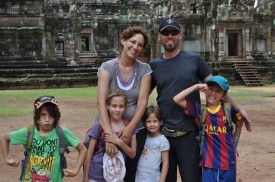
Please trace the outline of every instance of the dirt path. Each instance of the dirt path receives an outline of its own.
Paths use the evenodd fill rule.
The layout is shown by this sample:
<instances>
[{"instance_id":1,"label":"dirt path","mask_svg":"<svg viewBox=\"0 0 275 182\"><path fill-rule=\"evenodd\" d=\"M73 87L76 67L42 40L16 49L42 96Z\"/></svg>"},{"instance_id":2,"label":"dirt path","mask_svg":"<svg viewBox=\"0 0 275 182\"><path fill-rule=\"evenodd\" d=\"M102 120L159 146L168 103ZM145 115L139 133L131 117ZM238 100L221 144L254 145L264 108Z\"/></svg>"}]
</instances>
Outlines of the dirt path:
<instances>
[{"instance_id":1,"label":"dirt path","mask_svg":"<svg viewBox=\"0 0 275 182\"><path fill-rule=\"evenodd\" d=\"M248 132L243 128L241 139L238 148L239 156L237 159L237 182L273 182L275 178L275 118L275 88L263 87L250 87L248 88L242 88L249 90L259 90L266 92L274 93L274 98L273 96L261 102L248 102L243 105L251 117L253 124L253 133ZM95 103L91 103L80 99L79 100L69 101L59 101L62 114L62 124L66 127L73 131L76 136L83 140L85 133L93 121L93 116L96 108ZM13 129L17 129L29 125L32 120L31 116L27 117L11 118L5 120L0 117L0 133L4 134ZM21 167L13 168L5 165L2 156L0 158L0 182L11 182L18 181ZM21 159L23 155L23 151L22 146L12 146L11 151L11 155L17 159ZM73 149L67 157L69 166L73 168L77 153ZM80 182L81 180L82 171L80 171L79 176L72 178L65 178L64 182ZM26 102L26 105L31 111L32 107L29 101L22 101L21 102Z\"/></svg>"}]
</instances>

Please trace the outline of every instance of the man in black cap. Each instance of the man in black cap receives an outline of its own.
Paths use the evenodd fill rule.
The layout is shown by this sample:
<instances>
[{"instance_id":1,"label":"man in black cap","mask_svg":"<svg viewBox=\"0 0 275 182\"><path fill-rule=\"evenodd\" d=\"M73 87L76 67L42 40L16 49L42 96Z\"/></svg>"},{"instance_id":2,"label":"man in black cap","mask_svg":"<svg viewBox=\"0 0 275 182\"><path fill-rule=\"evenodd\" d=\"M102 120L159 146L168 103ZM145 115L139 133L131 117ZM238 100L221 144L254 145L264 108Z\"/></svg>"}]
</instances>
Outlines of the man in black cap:
<instances>
[{"instance_id":1,"label":"man in black cap","mask_svg":"<svg viewBox=\"0 0 275 182\"><path fill-rule=\"evenodd\" d=\"M166 136L170 143L169 160L169 168L166 181L173 182L177 182L177 165L183 182L200 182L201 172L199 165L199 146L196 138L198 135L198 129L194 121L194 118L184 115L182 109L177 104L173 102L173 97L181 91L199 82L205 82L212 77L211 73L204 59L198 54L181 51L180 46L180 42L183 36L179 22L174 17L166 17L161 20L159 28L158 39L164 48L164 52L161 57L155 59L149 63L153 72L152 75L152 90L156 87L158 96L157 97L157 104L163 112L163 125L162 130L164 135ZM188 97L190 101L200 103L200 98L199 91L191 93ZM238 106L233 105L241 112L241 115L249 121L246 112ZM229 97L229 101L233 102Z\"/></svg>"},{"instance_id":2,"label":"man in black cap","mask_svg":"<svg viewBox=\"0 0 275 182\"><path fill-rule=\"evenodd\" d=\"M177 166L178 166L182 181L191 182L196 182L200 181L201 171L199 167L199 146L196 137L198 134L198 129L193 120L193 118L183 115L182 109L178 105L173 102L173 97L181 91L201 81L205 81L211 77L210 71L202 57L197 54L181 51L179 43L183 36L181 30L179 22L174 17L167 17L162 19L159 28L158 39L164 48L164 52L161 57L150 62L150 65L153 71L152 76L152 89L156 86L158 95L157 100L158 106L160 107L164 114L163 134L167 137L171 145L169 155L169 168L167 178L169 182L177 182ZM188 97L193 101L200 102L199 92L195 92Z\"/></svg>"}]
</instances>

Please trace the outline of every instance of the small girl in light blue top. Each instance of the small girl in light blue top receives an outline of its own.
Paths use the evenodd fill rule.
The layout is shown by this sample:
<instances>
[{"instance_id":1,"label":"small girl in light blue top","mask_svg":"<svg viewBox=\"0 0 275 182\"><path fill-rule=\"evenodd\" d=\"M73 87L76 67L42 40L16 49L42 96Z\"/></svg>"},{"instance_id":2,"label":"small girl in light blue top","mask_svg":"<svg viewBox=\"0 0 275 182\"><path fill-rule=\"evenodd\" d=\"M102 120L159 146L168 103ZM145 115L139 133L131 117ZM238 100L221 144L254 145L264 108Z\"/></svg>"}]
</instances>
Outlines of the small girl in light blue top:
<instances>
[{"instance_id":1,"label":"small girl in light blue top","mask_svg":"<svg viewBox=\"0 0 275 182\"><path fill-rule=\"evenodd\" d=\"M146 111L143 117L143 122L146 128L148 133L143 151L140 157L138 164L135 181L138 182L165 182L168 170L169 162L169 150L170 146L168 141L165 136L161 132L161 127L163 123L161 113L158 107L154 106L149 106ZM162 162L162 168L160 172L160 165Z\"/></svg>"}]
</instances>

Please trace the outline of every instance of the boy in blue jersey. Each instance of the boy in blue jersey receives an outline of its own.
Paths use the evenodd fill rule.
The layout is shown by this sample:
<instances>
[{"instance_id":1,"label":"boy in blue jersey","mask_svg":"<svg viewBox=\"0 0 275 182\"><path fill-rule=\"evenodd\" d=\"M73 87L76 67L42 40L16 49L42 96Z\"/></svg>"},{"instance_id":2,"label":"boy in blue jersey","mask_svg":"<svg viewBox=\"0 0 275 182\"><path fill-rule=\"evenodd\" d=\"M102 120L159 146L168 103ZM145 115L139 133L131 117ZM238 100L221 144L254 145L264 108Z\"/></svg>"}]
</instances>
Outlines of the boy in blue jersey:
<instances>
[{"instance_id":1,"label":"boy in blue jersey","mask_svg":"<svg viewBox=\"0 0 275 182\"><path fill-rule=\"evenodd\" d=\"M229 89L228 81L223 76L212 76L207 82L207 84L196 84L182 91L173 98L174 102L183 108L183 111L185 115L196 117L196 122L199 127L199 118L203 115L200 103L191 101L185 98L195 91L200 90L204 92L206 97L206 115L202 118L204 119L203 123L205 132L205 136L202 140L201 150L203 155L200 162L203 171L202 176L202 181L205 182L207 181L214 182L222 180L230 182L236 182L236 147L237 143L234 139L232 130L231 121L235 124L235 134L239 139L242 125L238 111L234 107L230 106L230 118L226 117L227 112L223 101Z\"/></svg>"}]
</instances>

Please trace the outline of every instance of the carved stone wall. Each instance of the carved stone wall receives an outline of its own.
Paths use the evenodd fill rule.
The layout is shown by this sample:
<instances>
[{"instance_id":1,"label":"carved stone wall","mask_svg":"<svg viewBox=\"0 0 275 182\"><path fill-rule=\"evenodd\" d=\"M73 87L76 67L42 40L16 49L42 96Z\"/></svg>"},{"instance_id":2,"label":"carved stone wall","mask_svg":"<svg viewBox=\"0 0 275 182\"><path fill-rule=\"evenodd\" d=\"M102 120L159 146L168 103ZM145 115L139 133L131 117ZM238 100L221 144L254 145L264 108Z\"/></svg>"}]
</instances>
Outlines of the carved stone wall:
<instances>
[{"instance_id":1,"label":"carved stone wall","mask_svg":"<svg viewBox=\"0 0 275 182\"><path fill-rule=\"evenodd\" d=\"M0 56L13 56L32 57L36 58L38 57L42 57L42 41L44 32L43 19L42 12L43 2L39 1L26 1L23 3L20 1L1 1L0 4Z\"/></svg>"},{"instance_id":2,"label":"carved stone wall","mask_svg":"<svg viewBox=\"0 0 275 182\"><path fill-rule=\"evenodd\" d=\"M14 57L28 57L39 58L50 61L73 63L82 62L90 63L97 67L104 61L117 56L120 50L119 35L125 28L131 25L139 25L147 31L151 38L151 44L140 59L148 61L160 55L163 50L157 39L158 28L161 18L168 15L173 16L178 19L182 27L184 34L181 44L186 51L198 52L204 56L208 62L218 62L227 60L231 57L237 57L243 60L252 60L257 58L252 55L263 55L273 60L275 56L275 2L268 0L230 0L226 1L210 0L108 0L31 0L20 1L6 0L0 2L0 54L7 59Z\"/></svg>"}]
</instances>

